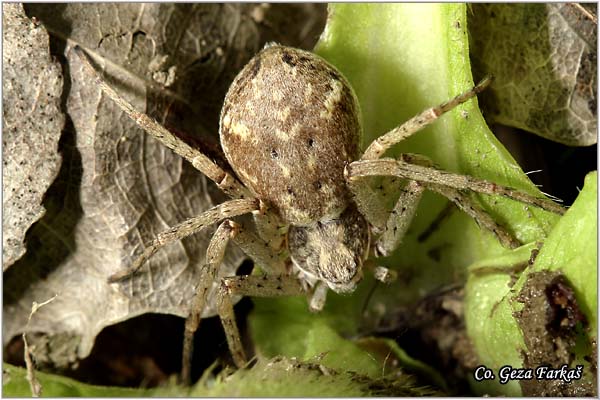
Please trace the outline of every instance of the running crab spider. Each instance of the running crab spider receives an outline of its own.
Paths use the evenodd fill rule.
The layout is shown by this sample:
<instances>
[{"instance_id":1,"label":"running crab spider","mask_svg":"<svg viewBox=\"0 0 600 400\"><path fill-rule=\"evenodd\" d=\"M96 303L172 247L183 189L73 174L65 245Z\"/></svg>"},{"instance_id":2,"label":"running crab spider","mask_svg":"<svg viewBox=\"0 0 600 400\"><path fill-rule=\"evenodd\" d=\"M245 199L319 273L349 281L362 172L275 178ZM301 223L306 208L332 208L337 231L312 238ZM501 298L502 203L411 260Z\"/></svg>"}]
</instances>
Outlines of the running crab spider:
<instances>
[{"instance_id":1,"label":"running crab spider","mask_svg":"<svg viewBox=\"0 0 600 400\"><path fill-rule=\"evenodd\" d=\"M148 133L188 161L232 199L210 209L159 234L128 269L108 278L111 283L125 279L133 274L161 247L182 239L214 224L218 226L208 246L204 268L185 328L182 368L182 380L189 383L193 336L228 244L231 240L267 272L265 276L234 276L222 279L218 295L218 310L235 364L241 368L246 361L233 311L232 295L269 297L307 294L310 298L309 307L316 312L324 307L327 290L343 293L352 292L362 277L363 268L372 268L376 279L386 282L392 279L392 272L366 261L371 256L377 257L389 254L398 247L413 217L422 194L427 189L440 193L455 203L481 226L494 233L500 242L507 247L516 247L520 243L476 204L466 191L503 196L561 214L565 209L549 200L539 198L493 183L434 169L431 161L420 155L401 155L398 159L380 158L390 147L412 135L458 105L470 99L490 85L487 78L471 89L440 105L426 110L372 142L363 154L358 153L361 131L358 102L351 86L337 69L319 57L307 51L271 44L258 53L240 72L228 90L221 113L219 134L223 151L235 175L224 170L206 155L182 141L145 114L138 112L101 78L92 66L86 54L78 47L73 48L97 84L123 111ZM407 181L392 211L386 211L381 198L365 181L368 176L394 176ZM234 218L252 213L256 230L245 230Z\"/></svg>"}]
</instances>

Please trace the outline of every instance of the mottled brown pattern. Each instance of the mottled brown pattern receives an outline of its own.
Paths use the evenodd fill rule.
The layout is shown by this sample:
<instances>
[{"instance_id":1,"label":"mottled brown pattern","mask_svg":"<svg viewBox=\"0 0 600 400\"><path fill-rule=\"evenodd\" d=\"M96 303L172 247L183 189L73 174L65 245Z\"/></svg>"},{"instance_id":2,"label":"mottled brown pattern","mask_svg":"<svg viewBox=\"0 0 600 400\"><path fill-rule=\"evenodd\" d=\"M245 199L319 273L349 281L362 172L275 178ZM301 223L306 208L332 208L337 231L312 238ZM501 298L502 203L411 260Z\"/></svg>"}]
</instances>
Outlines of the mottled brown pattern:
<instances>
[{"instance_id":1,"label":"mottled brown pattern","mask_svg":"<svg viewBox=\"0 0 600 400\"><path fill-rule=\"evenodd\" d=\"M228 161L243 183L258 197L270 203L286 222L298 225L335 218L345 209L351 198L343 177L344 166L358 157L360 134L360 112L356 97L348 83L336 69L321 58L309 52L276 45L265 49L255 56L234 80L225 99L220 126L221 142ZM336 86L339 93L336 97Z\"/></svg>"}]
</instances>

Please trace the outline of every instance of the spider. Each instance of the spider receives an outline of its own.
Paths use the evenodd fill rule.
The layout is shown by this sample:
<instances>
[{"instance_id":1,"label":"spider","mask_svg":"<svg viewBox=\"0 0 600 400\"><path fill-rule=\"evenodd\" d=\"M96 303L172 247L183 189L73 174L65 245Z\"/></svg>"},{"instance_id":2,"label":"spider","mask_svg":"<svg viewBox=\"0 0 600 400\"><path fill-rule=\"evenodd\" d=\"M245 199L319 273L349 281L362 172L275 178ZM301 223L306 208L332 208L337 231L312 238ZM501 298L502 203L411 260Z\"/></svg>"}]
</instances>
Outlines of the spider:
<instances>
[{"instance_id":1,"label":"spider","mask_svg":"<svg viewBox=\"0 0 600 400\"><path fill-rule=\"evenodd\" d=\"M413 217L424 190L428 189L446 196L483 227L491 231L505 247L515 248L521 244L497 223L468 196L467 191L503 196L560 214L565 210L551 201L490 182L438 170L429 159L421 155L404 154L395 159L382 157L389 148L412 135L458 105L474 97L491 83L488 77L469 90L438 106L428 109L373 141L361 155L359 146L361 136L360 111L356 95L345 77L333 66L313 53L276 44L268 44L242 69L229 88L221 111L219 132L222 149L234 175L220 167L206 155L184 142L148 116L137 111L101 78L81 48L74 49L95 82L124 112L149 134L187 160L232 199L224 202L159 234L128 269L109 277L107 281L113 283L130 277L161 247L182 239L215 224L219 224L208 246L201 277L185 326L181 377L184 382L189 382L193 340L211 287L230 241L238 245L267 274L225 277L221 280L217 300L219 314L236 367L243 367L247 361L234 317L232 296L257 296L264 297L308 295L310 309L317 312L323 308L328 290L340 293L353 292L363 275L363 269L371 269L376 279L387 283L394 278L392 272L367 260L390 254L398 247ZM400 178L406 182L392 211L387 211L380 194L371 188L366 180L371 176L388 176ZM254 229L244 229L234 218L246 214L253 215Z\"/></svg>"}]
</instances>

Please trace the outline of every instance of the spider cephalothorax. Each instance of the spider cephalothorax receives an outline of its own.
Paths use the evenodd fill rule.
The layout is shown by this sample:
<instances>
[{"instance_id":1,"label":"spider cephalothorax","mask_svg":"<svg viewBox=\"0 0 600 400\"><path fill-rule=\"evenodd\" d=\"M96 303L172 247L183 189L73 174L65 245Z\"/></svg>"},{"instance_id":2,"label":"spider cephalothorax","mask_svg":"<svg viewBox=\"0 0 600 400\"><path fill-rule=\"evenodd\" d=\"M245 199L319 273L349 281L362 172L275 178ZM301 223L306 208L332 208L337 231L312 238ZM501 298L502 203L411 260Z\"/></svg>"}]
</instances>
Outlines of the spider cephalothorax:
<instances>
[{"instance_id":1,"label":"spider cephalothorax","mask_svg":"<svg viewBox=\"0 0 600 400\"><path fill-rule=\"evenodd\" d=\"M233 296L256 296L309 295L311 309L319 310L324 306L327 289L350 293L361 279L366 258L389 254L398 247L414 215L423 191L428 189L447 197L484 228L492 232L504 246L515 247L520 243L476 204L466 191L473 191L510 198L561 214L565 209L552 202L490 182L437 170L425 156L402 155L397 159L381 158L390 147L412 135L458 105L473 97L491 83L488 79L445 103L427 110L378 138L361 154L359 147L361 131L359 106L350 84L337 69L313 53L277 45L269 45L250 61L235 79L226 97L221 114L220 136L223 149L236 177L223 169L208 156L184 142L145 114L138 112L98 76L81 49L75 48L88 71L96 77L96 83L134 120L150 134L190 162L232 199L210 209L161 233L132 264L129 270L116 273L108 278L111 283L130 277L160 247L181 239L214 224L219 224L209 244L196 295L192 299L184 337L182 376L185 382L189 380L193 337L229 241L233 241L268 274L261 276L235 276L222 279L217 297L218 310L235 363L242 367L246 359L233 313ZM381 194L369 187L368 176L392 176L406 181L391 212L385 206ZM244 229L234 218L249 213L254 214L255 230ZM384 267L375 267L374 274L377 279L388 282L390 274Z\"/></svg>"},{"instance_id":2,"label":"spider cephalothorax","mask_svg":"<svg viewBox=\"0 0 600 400\"><path fill-rule=\"evenodd\" d=\"M362 277L361 267L368 255L370 234L368 223L352 203L338 218L322 222L318 221L306 226L292 226L289 231L288 240L288 246L292 260L297 267L315 281L322 281L330 288L337 292L352 292Z\"/></svg>"}]
</instances>

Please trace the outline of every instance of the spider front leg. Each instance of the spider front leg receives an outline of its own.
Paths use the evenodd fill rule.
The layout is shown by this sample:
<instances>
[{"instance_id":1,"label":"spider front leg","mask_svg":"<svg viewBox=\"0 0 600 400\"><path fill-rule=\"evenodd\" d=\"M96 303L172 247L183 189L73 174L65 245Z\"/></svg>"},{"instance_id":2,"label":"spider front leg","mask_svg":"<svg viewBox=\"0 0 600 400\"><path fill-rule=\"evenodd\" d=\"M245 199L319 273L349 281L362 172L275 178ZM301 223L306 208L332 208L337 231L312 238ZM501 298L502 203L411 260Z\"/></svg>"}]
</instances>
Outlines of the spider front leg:
<instances>
[{"instance_id":1,"label":"spider front leg","mask_svg":"<svg viewBox=\"0 0 600 400\"><path fill-rule=\"evenodd\" d=\"M462 190L505 197L561 215L565 213L565 208L548 199L536 197L516 189L504 186L488 181L465 175L462 175L410 163L403 160L385 158L378 160L363 160L354 162L348 165L347 174L348 178L366 176L391 176L420 182L424 184L432 184ZM421 155L419 159L425 159Z\"/></svg>"},{"instance_id":2,"label":"spider front leg","mask_svg":"<svg viewBox=\"0 0 600 400\"><path fill-rule=\"evenodd\" d=\"M472 218L481 227L493 233L504 247L511 248L518 248L521 244L513 235L500 225L485 211L480 206L472 197L465 193L466 189L458 189L453 187L440 184L426 183L427 188L438 193L452 201L456 206ZM423 155L415 154L400 154L401 161L411 165L417 165L428 168L432 171L437 171L432 160ZM518 192L512 195L521 195L521 201L524 200L523 193ZM502 190L502 187L492 183L496 188L493 190ZM550 202L546 206L554 206L554 203ZM514 193L514 189L507 188Z\"/></svg>"},{"instance_id":3,"label":"spider front leg","mask_svg":"<svg viewBox=\"0 0 600 400\"><path fill-rule=\"evenodd\" d=\"M516 248L522 245L513 235L500 225L486 212L469 196L456 189L440 185L428 184L427 187L431 190L436 192L444 196L449 199L458 206L461 210L474 219L479 226L493 233L501 244L507 248Z\"/></svg>"},{"instance_id":4,"label":"spider front leg","mask_svg":"<svg viewBox=\"0 0 600 400\"><path fill-rule=\"evenodd\" d=\"M377 231L382 231L381 235L374 245L374 249L376 257L387 256L398 247L408 228L415 214L424 189L423 185L415 181L409 181L404 188L401 189L400 195L392 211L388 214L385 209L384 205L384 201L377 192L372 189L365 177L351 175L351 168L346 168L344 173L346 181L354 196L355 201L360 211Z\"/></svg>"},{"instance_id":5,"label":"spider front leg","mask_svg":"<svg viewBox=\"0 0 600 400\"><path fill-rule=\"evenodd\" d=\"M419 183L415 181L410 181L422 189L425 188L438 193L449 199L458 206L461 210L474 219L478 226L488 230L494 234L502 245L508 248L515 248L520 246L520 243L513 235L500 225L469 196L454 188L428 183ZM425 156L417 154L401 154L399 159L412 165L417 165L435 170L434 162ZM389 252L396 248L397 244L388 251ZM398 202L397 208L401 203L402 197Z\"/></svg>"},{"instance_id":6,"label":"spider front leg","mask_svg":"<svg viewBox=\"0 0 600 400\"><path fill-rule=\"evenodd\" d=\"M386 209L385 202L381 195L371 187L367 179L356 177L349 178L348 173L348 168L345 168L344 173L344 177L349 188L353 195L356 205L360 212L374 229L375 234L381 232L384 228L389 216Z\"/></svg>"},{"instance_id":7,"label":"spider front leg","mask_svg":"<svg viewBox=\"0 0 600 400\"><path fill-rule=\"evenodd\" d=\"M376 256L387 256L397 248L401 242L416 213L417 208L425 188L418 181L409 181L404 189L402 189L399 198L390 214L385 226L385 230L375 244Z\"/></svg>"},{"instance_id":8,"label":"spider front leg","mask_svg":"<svg viewBox=\"0 0 600 400\"><path fill-rule=\"evenodd\" d=\"M503 196L562 215L566 211L563 207L549 200L535 197L518 190L468 176L460 175L438 170L432 167L432 163L425 156L402 155L401 158L408 159L421 164L427 164L431 166L417 165L401 160L388 159L356 161L348 165L346 175L349 180L372 176L393 176L415 182L450 199L475 220L479 226L486 228L496 235L503 246L510 248L514 248L520 245L510 232L495 222L489 214L479 207L475 200L462 191L471 191L491 195Z\"/></svg>"}]
</instances>

